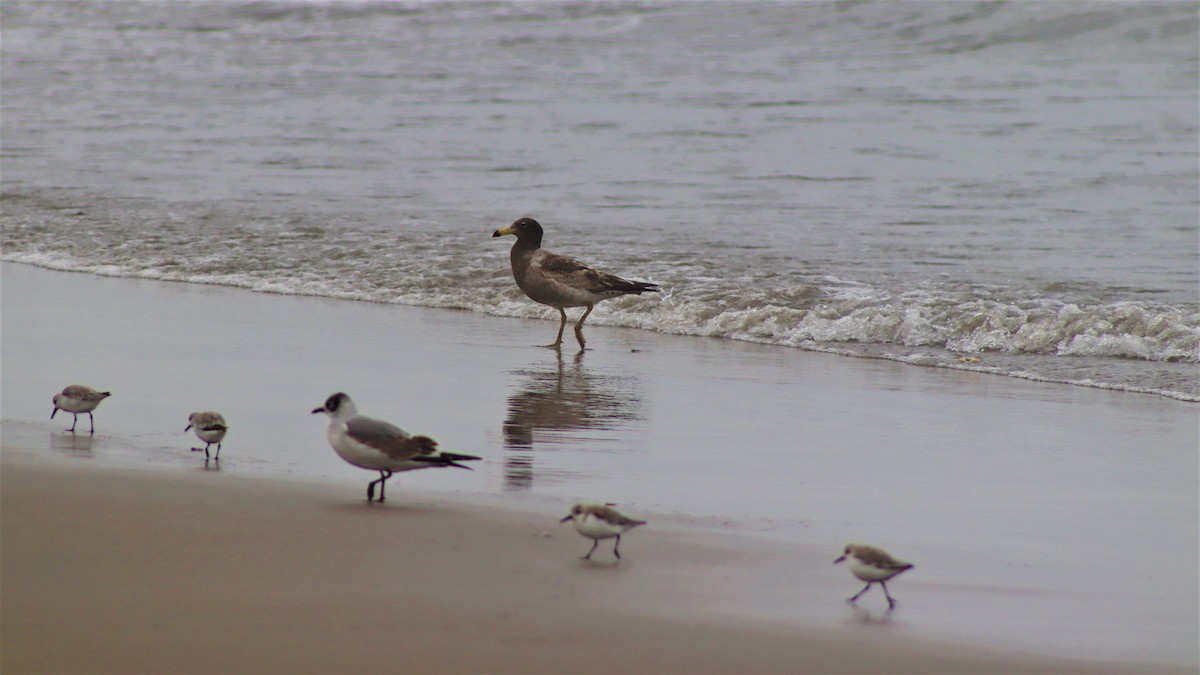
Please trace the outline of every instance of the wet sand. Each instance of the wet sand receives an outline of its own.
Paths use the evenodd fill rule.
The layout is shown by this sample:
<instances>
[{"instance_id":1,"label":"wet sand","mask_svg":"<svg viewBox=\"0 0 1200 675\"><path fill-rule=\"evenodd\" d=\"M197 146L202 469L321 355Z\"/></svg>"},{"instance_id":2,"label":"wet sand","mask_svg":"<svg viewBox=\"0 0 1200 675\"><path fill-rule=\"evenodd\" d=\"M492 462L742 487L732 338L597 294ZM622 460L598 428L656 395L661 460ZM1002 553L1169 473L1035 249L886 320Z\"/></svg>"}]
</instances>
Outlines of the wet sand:
<instances>
[{"instance_id":1,"label":"wet sand","mask_svg":"<svg viewBox=\"0 0 1200 675\"><path fill-rule=\"evenodd\" d=\"M3 270L3 661L6 673L41 670L720 671L1195 670L1198 584L1196 407L1178 401L735 343L596 327L587 331L592 348L582 356L534 348L552 337L557 323L498 319L468 313L252 293L232 289L66 274L5 263ZM383 510L365 505L366 473L338 461L324 442L325 419L308 413L339 388L352 393L363 412L436 437L445 448L484 456L475 471L424 471L392 478ZM575 499L612 501L652 522L622 543L628 559L616 568L578 564L589 543L555 522ZM831 561L850 539L879 544L918 566L890 586L901 605L889 615L876 588L854 610L843 602L861 586ZM115 392L96 412L96 437L65 434L63 416L49 421L51 393L76 381ZM189 451L188 412L220 410L231 423L219 471ZM415 587L395 581L394 570L430 571Z\"/></svg>"}]
</instances>

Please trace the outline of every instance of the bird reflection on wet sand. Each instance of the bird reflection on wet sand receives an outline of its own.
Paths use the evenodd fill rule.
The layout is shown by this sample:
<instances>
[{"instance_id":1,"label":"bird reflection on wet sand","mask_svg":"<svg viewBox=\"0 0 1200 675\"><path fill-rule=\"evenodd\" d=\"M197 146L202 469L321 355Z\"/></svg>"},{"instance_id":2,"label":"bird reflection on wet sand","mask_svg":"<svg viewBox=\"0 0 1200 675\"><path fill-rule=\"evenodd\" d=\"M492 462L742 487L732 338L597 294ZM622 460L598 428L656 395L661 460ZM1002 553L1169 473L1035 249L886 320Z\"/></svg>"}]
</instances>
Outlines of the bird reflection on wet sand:
<instances>
[{"instance_id":1,"label":"bird reflection on wet sand","mask_svg":"<svg viewBox=\"0 0 1200 675\"><path fill-rule=\"evenodd\" d=\"M853 606L853 614L849 617L848 623L867 626L889 627L894 625L892 618L894 607L890 606L881 611L873 611L857 606Z\"/></svg>"},{"instance_id":2,"label":"bird reflection on wet sand","mask_svg":"<svg viewBox=\"0 0 1200 675\"><path fill-rule=\"evenodd\" d=\"M641 403L637 378L627 375L596 375L588 373L583 364L585 352L581 352L566 360L559 351L551 364L538 364L512 373L522 378L509 398L503 432L507 454L505 461L505 488L511 490L531 489L534 481L534 450L558 449L610 439L593 432L616 430L642 418L638 413Z\"/></svg>"},{"instance_id":3,"label":"bird reflection on wet sand","mask_svg":"<svg viewBox=\"0 0 1200 675\"><path fill-rule=\"evenodd\" d=\"M50 433L50 445L54 450L65 451L82 456L93 456L92 447L94 438L91 435L85 436L74 434L67 435L66 433Z\"/></svg>"}]
</instances>

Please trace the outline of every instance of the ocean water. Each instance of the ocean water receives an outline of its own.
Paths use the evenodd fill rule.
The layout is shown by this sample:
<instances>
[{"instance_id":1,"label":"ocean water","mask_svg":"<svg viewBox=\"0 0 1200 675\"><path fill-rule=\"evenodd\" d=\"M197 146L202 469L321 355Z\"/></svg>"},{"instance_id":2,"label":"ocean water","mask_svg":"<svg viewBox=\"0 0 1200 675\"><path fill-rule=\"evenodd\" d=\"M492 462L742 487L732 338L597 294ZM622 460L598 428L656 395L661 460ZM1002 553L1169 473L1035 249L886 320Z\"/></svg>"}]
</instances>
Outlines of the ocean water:
<instances>
[{"instance_id":1,"label":"ocean water","mask_svg":"<svg viewBox=\"0 0 1200 675\"><path fill-rule=\"evenodd\" d=\"M236 286L267 292L462 309L499 316L556 318L556 313L523 297L510 280L506 239L492 240L491 231L521 216L537 217L547 229L546 246L620 275L659 283L664 294L604 302L588 322L1140 392L1200 402L1200 88L1197 3L804 2L51 2L7 0L2 5L2 260L101 274Z\"/></svg>"}]
</instances>

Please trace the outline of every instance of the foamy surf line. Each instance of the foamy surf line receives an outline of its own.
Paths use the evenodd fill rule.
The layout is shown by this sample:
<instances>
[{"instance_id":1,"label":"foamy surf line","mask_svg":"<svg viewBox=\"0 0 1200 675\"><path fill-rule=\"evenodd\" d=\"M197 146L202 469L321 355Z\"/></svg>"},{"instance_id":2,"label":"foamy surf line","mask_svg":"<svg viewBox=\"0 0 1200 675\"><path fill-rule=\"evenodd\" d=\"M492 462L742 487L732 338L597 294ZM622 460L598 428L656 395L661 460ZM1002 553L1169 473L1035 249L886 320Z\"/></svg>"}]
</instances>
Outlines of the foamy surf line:
<instances>
[{"instance_id":1,"label":"foamy surf line","mask_svg":"<svg viewBox=\"0 0 1200 675\"><path fill-rule=\"evenodd\" d=\"M1082 334L1060 342L1051 353L1023 352L999 338L994 328L972 337L953 335L943 345L925 338L910 344L870 340L870 324L886 323L889 319L876 314L849 328L854 312L836 319L808 318L821 312L816 308L806 311L776 306L722 310L679 298L678 286L668 285L660 309L649 311L631 311L621 300L598 306L588 323L677 335L716 338L851 357L892 361L920 367L942 368L1049 383L1159 396L1186 402L1200 402L1200 316L1168 307L1169 317L1130 319L1130 309L1117 309L1133 327L1127 334L1101 336ZM504 294L493 302L393 290L371 292L337 287L327 280L263 279L244 274L205 274L84 261L65 253L17 252L0 254L0 260L52 270L119 278L131 278L239 288L254 292L470 311L508 318L552 318L552 311L522 298ZM1050 372L1063 360L1065 369L1077 374L1078 368L1067 360L1079 357L1108 360L1126 371L1141 370L1123 380L1101 378L1098 373L1063 375ZM1156 386L1139 383L1149 369L1156 369L1160 378L1168 373L1179 386ZM1028 337L1033 331L1023 326L1013 331L1032 343L1049 347L1052 336ZM1148 324L1170 339L1170 346L1161 348L1162 339L1142 334ZM1083 312L1077 308L1067 308L1064 323ZM999 358L1018 362L1005 366L993 363ZM907 310L902 304L891 311L903 315ZM827 334L826 339L812 339L814 332ZM1132 348L1120 345L1137 342ZM898 347L909 353L895 353Z\"/></svg>"}]
</instances>

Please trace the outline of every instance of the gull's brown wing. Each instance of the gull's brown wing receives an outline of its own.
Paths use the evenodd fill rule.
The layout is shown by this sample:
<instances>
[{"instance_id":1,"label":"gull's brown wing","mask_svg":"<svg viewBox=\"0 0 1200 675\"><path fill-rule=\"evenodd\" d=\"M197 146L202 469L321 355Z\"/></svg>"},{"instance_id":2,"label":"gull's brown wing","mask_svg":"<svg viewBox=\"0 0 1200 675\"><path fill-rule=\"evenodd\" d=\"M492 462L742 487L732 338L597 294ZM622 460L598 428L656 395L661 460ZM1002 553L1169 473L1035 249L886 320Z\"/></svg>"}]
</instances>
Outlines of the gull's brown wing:
<instances>
[{"instance_id":1,"label":"gull's brown wing","mask_svg":"<svg viewBox=\"0 0 1200 675\"><path fill-rule=\"evenodd\" d=\"M657 290L656 285L640 282L632 282L612 274L596 270L572 258L547 252L537 263L546 277L568 286L596 294L617 294L626 293L639 294L643 292Z\"/></svg>"}]
</instances>

